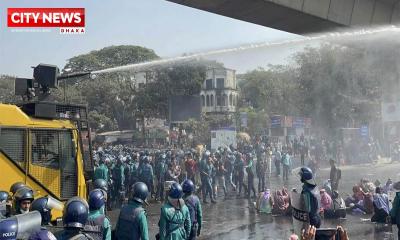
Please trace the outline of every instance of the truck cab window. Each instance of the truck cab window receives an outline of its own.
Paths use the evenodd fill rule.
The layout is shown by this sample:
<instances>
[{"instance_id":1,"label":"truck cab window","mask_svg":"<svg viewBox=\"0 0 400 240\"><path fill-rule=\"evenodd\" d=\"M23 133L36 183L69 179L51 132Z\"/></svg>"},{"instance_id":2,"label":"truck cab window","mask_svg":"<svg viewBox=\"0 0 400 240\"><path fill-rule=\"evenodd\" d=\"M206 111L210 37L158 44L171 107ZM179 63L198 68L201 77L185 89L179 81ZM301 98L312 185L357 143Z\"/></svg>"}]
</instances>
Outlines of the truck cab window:
<instances>
[{"instance_id":1,"label":"truck cab window","mask_svg":"<svg viewBox=\"0 0 400 240\"><path fill-rule=\"evenodd\" d=\"M59 169L60 164L59 143L59 135L57 131L45 130L33 130L31 135L32 153L32 164L50 168Z\"/></svg>"}]
</instances>

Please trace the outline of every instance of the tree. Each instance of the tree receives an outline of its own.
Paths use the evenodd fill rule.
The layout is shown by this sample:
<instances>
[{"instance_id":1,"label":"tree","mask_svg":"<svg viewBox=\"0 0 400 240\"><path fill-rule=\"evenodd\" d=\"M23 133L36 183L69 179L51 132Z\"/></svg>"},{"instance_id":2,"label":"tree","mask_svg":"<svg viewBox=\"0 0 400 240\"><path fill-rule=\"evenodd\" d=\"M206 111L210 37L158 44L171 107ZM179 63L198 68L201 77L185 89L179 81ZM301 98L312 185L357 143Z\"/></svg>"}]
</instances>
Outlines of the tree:
<instances>
[{"instance_id":1,"label":"tree","mask_svg":"<svg viewBox=\"0 0 400 240\"><path fill-rule=\"evenodd\" d=\"M133 94L135 90L132 76L135 74L131 72L120 72L116 73L106 73L98 75L93 81L86 78L79 78L68 81L67 94L67 100L70 102L80 100L87 103L91 112L94 112L89 117L97 117L90 119L92 122L101 119L109 124L102 123L104 131L109 130L133 128L136 121L136 109L137 105L134 100ZM159 57L155 54L153 50L137 46L111 46L85 54L70 58L63 69L63 72L73 72L92 71L115 67L158 59ZM58 93L59 99L63 98L61 88ZM97 122L95 125L100 126ZM114 125L115 121L118 125Z\"/></svg>"},{"instance_id":2,"label":"tree","mask_svg":"<svg viewBox=\"0 0 400 240\"><path fill-rule=\"evenodd\" d=\"M14 83L15 77L10 76L6 75L0 75L0 103L6 103L15 102L18 98L19 100L18 96L15 96L14 93Z\"/></svg>"}]
</instances>

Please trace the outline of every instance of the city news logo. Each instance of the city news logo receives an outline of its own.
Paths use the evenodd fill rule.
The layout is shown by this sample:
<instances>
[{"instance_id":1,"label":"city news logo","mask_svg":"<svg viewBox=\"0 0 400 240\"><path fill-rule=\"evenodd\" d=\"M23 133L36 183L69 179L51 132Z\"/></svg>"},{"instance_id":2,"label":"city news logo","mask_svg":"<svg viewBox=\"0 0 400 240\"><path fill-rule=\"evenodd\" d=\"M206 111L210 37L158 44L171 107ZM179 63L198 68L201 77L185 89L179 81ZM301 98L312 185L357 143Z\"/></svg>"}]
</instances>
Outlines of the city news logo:
<instances>
[{"instance_id":1,"label":"city news logo","mask_svg":"<svg viewBox=\"0 0 400 240\"><path fill-rule=\"evenodd\" d=\"M60 34L85 34L85 8L7 8L7 27L12 28L59 28Z\"/></svg>"}]
</instances>

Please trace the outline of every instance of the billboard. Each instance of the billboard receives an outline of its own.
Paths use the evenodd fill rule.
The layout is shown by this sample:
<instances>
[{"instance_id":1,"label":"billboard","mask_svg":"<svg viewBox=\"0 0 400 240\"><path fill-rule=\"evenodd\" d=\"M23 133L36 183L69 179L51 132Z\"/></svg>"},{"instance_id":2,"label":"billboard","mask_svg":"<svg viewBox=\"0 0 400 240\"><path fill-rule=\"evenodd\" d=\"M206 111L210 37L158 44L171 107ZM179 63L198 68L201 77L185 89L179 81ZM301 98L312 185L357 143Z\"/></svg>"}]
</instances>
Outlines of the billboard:
<instances>
[{"instance_id":1,"label":"billboard","mask_svg":"<svg viewBox=\"0 0 400 240\"><path fill-rule=\"evenodd\" d=\"M278 128L282 126L282 117L279 115L273 115L275 116L271 116L270 120L271 122L270 126L272 127L270 128Z\"/></svg>"},{"instance_id":2,"label":"billboard","mask_svg":"<svg viewBox=\"0 0 400 240\"><path fill-rule=\"evenodd\" d=\"M397 101L393 102L382 102L381 108L382 118L383 122L393 122L400 121L400 101Z\"/></svg>"},{"instance_id":3,"label":"billboard","mask_svg":"<svg viewBox=\"0 0 400 240\"><path fill-rule=\"evenodd\" d=\"M201 116L201 103L200 96L171 96L169 100L169 120L171 123L182 122L192 119L200 120Z\"/></svg>"}]
</instances>

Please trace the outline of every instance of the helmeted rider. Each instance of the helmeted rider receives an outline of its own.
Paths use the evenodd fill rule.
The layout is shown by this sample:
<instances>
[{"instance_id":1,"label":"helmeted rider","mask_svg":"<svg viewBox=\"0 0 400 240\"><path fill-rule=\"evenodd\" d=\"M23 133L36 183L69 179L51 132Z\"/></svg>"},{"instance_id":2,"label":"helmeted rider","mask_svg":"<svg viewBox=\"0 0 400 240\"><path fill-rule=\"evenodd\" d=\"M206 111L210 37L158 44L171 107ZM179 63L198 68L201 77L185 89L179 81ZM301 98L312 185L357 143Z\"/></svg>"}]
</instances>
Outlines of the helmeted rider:
<instances>
[{"instance_id":1,"label":"helmeted rider","mask_svg":"<svg viewBox=\"0 0 400 240\"><path fill-rule=\"evenodd\" d=\"M315 228L319 228L321 224L321 219L319 213L319 202L318 198L319 196L319 192L316 186L316 183L314 179L313 173L311 169L307 167L302 167L299 173L300 179L303 184L302 191L301 193L304 200L305 206L305 208L309 214L310 221L310 225L317 227Z\"/></svg>"},{"instance_id":2,"label":"helmeted rider","mask_svg":"<svg viewBox=\"0 0 400 240\"><path fill-rule=\"evenodd\" d=\"M196 238L196 236L199 236L201 231L202 225L202 210L200 201L198 197L194 194L195 190L195 186L193 182L191 180L187 179L182 184L182 189L184 194L183 198L185 201L185 203L189 210L191 221L192 226L190 234L188 238L186 239L191 240L197 239Z\"/></svg>"},{"instance_id":3,"label":"helmeted rider","mask_svg":"<svg viewBox=\"0 0 400 240\"><path fill-rule=\"evenodd\" d=\"M38 211L41 215L41 226L42 226L40 230L32 234L29 238L29 240L56 240L56 237L45 227L47 226L51 226L50 222L51 222L52 215L51 212L52 208L48 203L50 198L46 197L40 197L42 198L35 199L32 203L30 209L30 211Z\"/></svg>"},{"instance_id":4,"label":"helmeted rider","mask_svg":"<svg viewBox=\"0 0 400 240\"><path fill-rule=\"evenodd\" d=\"M191 222L189 210L182 198L183 192L181 185L179 183L173 182L170 187L168 197L168 201L162 206L161 210L159 226L159 232L160 240L183 240L187 239L190 235L191 231Z\"/></svg>"},{"instance_id":5,"label":"helmeted rider","mask_svg":"<svg viewBox=\"0 0 400 240\"><path fill-rule=\"evenodd\" d=\"M85 227L85 230L93 232L91 235L94 239L105 240L111 240L111 225L109 219L105 215L105 205L106 201L107 193L100 189L93 189L89 194L88 200L89 208L89 213L88 220Z\"/></svg>"},{"instance_id":6,"label":"helmeted rider","mask_svg":"<svg viewBox=\"0 0 400 240\"><path fill-rule=\"evenodd\" d=\"M121 209L117 224L115 230L115 234L117 239L126 240L135 240L139 239L143 240L147 240L149 239L147 218L145 209L143 207L144 204L147 204L146 199L148 197L149 193L148 189L145 183L141 182L136 182L131 189L131 193L128 204L124 205Z\"/></svg>"},{"instance_id":7,"label":"helmeted rider","mask_svg":"<svg viewBox=\"0 0 400 240\"><path fill-rule=\"evenodd\" d=\"M89 213L89 206L85 200L78 197L74 197L67 201L63 211L63 218L64 230L58 233L56 236L58 240L94 240L89 234L84 232L84 227L87 221Z\"/></svg>"}]
</instances>

